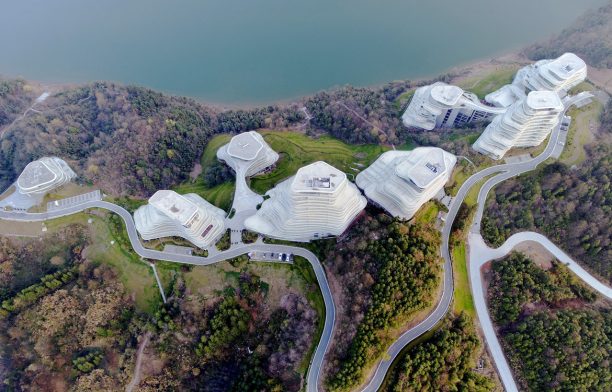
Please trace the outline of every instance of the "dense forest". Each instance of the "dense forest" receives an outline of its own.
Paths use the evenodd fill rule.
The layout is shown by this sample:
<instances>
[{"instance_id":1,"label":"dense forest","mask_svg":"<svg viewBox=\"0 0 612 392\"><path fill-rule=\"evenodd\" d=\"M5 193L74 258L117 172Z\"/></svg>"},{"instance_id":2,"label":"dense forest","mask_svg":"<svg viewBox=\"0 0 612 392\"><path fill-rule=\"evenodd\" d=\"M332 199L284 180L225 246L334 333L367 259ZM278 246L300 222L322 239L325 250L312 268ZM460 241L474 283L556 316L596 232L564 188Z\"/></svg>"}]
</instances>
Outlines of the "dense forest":
<instances>
[{"instance_id":1,"label":"dense forest","mask_svg":"<svg viewBox=\"0 0 612 392\"><path fill-rule=\"evenodd\" d=\"M612 282L612 240L609 235L612 225L612 193L610 174L612 170L612 146L608 144L588 146L588 159L579 166L573 169L561 163L554 163L532 173L516 178L507 180L495 188L488 200L482 224L482 234L486 241L495 246L499 246L512 234L519 231L530 230L541 232L575 258L606 279Z\"/></svg>"},{"instance_id":2,"label":"dense forest","mask_svg":"<svg viewBox=\"0 0 612 392\"><path fill-rule=\"evenodd\" d=\"M446 318L439 329L431 337L409 349L399 360L397 367L391 376L387 390L392 392L413 391L429 392L448 391L460 391L481 392L494 390L495 385L490 379L475 371L476 365L474 358L479 348L479 339L474 328L473 321L465 313L458 316Z\"/></svg>"},{"instance_id":3,"label":"dense forest","mask_svg":"<svg viewBox=\"0 0 612 392\"><path fill-rule=\"evenodd\" d=\"M4 80L0 79L0 130L2 130L3 126L10 124L16 118L23 113L31 103L34 98L34 94L29 86L27 86L25 81L21 80Z\"/></svg>"},{"instance_id":4,"label":"dense forest","mask_svg":"<svg viewBox=\"0 0 612 392\"><path fill-rule=\"evenodd\" d=\"M20 391L25 390L53 391L66 390L97 390L86 386L99 381L97 389L116 390L126 383L126 367L130 363L136 341L135 337L143 326L142 320L134 315L133 303L114 273L109 267L92 263L83 256L84 247L88 241L86 232L80 226L70 226L41 242L37 240L16 244L3 238L0 253L0 268L10 279L1 281L2 299L0 314L0 390ZM104 367L103 375L97 370Z\"/></svg>"},{"instance_id":5,"label":"dense forest","mask_svg":"<svg viewBox=\"0 0 612 392\"><path fill-rule=\"evenodd\" d=\"M555 262L550 265L539 266L523 255L515 253L494 263L488 293L489 302L512 366L523 389L555 391L577 390L592 391L609 391L612 387L612 315L609 301L597 300L596 295L577 282L565 266Z\"/></svg>"},{"instance_id":6,"label":"dense forest","mask_svg":"<svg viewBox=\"0 0 612 392\"><path fill-rule=\"evenodd\" d=\"M364 369L382 354L388 342L385 334L398 321L429 305L438 283L439 261L439 234L432 226L419 224L410 224L392 219L383 214L367 216L346 235L329 254L326 263L342 287L339 303L346 311L338 318L338 337L330 354L328 386L330 390L346 390L362 381Z\"/></svg>"},{"instance_id":7,"label":"dense forest","mask_svg":"<svg viewBox=\"0 0 612 392\"><path fill-rule=\"evenodd\" d=\"M591 11L584 15L574 24L550 40L546 42L535 44L525 49L525 53L529 59L536 60L557 57L565 52L573 52L582 58L590 65L601 68L612 68L612 17L612 4L608 4L598 9Z\"/></svg>"}]
</instances>

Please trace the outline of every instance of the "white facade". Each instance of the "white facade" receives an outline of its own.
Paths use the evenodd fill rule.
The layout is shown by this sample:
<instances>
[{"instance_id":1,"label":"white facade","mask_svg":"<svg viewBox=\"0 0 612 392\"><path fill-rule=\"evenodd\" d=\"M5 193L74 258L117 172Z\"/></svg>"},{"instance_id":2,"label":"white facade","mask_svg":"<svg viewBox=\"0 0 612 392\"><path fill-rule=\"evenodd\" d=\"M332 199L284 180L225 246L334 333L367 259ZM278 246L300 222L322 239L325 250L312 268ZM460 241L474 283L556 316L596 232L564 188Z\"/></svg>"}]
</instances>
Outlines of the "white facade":
<instances>
[{"instance_id":1,"label":"white facade","mask_svg":"<svg viewBox=\"0 0 612 392\"><path fill-rule=\"evenodd\" d=\"M564 105L556 92L550 91L531 91L526 98L512 105L505 114L497 117L492 121L474 144L473 148L477 151L490 156L494 159L501 159L508 150L513 147L527 147L536 146L542 143L559 121L559 115L564 109Z\"/></svg>"},{"instance_id":2,"label":"white facade","mask_svg":"<svg viewBox=\"0 0 612 392\"><path fill-rule=\"evenodd\" d=\"M435 128L456 126L461 124L486 118L492 115L503 113L503 109L487 106L481 103L475 95L465 91L459 87L450 85L440 82L418 88L415 92L409 105L402 116L402 121L405 126L421 128L427 130L431 130Z\"/></svg>"},{"instance_id":3,"label":"white facade","mask_svg":"<svg viewBox=\"0 0 612 392\"><path fill-rule=\"evenodd\" d=\"M66 162L59 158L55 157L44 157L29 163L24 169L18 178L16 183L16 187L19 193L26 195L36 196L44 194L71 181L76 175Z\"/></svg>"},{"instance_id":4,"label":"white facade","mask_svg":"<svg viewBox=\"0 0 612 392\"><path fill-rule=\"evenodd\" d=\"M407 219L411 219L422 205L436 195L449 179L457 160L455 156L437 147L422 147L409 151L389 151L384 153L371 165L357 176L356 183L365 193L368 199L388 211L392 216Z\"/></svg>"},{"instance_id":5,"label":"white facade","mask_svg":"<svg viewBox=\"0 0 612 392\"><path fill-rule=\"evenodd\" d=\"M181 195L173 191L167 190L160 190L151 197L148 205L142 206L135 211L134 216L136 229L144 240L175 236L184 238L200 248L206 249L213 245L225 231L225 226L224 222L225 212L209 203L198 195L194 194Z\"/></svg>"},{"instance_id":6,"label":"white facade","mask_svg":"<svg viewBox=\"0 0 612 392\"><path fill-rule=\"evenodd\" d=\"M565 53L558 58L541 60L520 70L515 77L513 84L520 84L528 91L553 91L557 92L561 90L567 91L585 80L587 76L587 67L584 61L573 53Z\"/></svg>"},{"instance_id":7,"label":"white facade","mask_svg":"<svg viewBox=\"0 0 612 392\"><path fill-rule=\"evenodd\" d=\"M246 219L244 223L247 229L275 238L301 242L305 242L315 239L342 234L365 207L367 202L354 184L349 181L344 173L325 162L319 161L299 169L296 175L282 182L266 193L270 198L264 202L255 215Z\"/></svg>"},{"instance_id":8,"label":"white facade","mask_svg":"<svg viewBox=\"0 0 612 392\"><path fill-rule=\"evenodd\" d=\"M254 131L249 131L234 136L229 143L221 147L217 152L217 157L227 163L238 174L239 171L244 171L243 176L249 177L255 175L275 163L279 157L277 153L271 149L260 134Z\"/></svg>"}]
</instances>

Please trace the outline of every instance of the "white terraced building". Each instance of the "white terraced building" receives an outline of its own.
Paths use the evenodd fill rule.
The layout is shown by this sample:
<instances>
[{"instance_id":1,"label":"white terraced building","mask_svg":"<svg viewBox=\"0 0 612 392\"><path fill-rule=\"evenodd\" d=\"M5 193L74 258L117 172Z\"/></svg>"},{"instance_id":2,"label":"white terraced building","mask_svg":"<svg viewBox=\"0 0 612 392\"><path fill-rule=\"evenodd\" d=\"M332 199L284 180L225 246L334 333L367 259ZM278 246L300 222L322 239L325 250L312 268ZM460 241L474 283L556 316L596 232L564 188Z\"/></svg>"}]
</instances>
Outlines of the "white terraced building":
<instances>
[{"instance_id":1,"label":"white terraced building","mask_svg":"<svg viewBox=\"0 0 612 392\"><path fill-rule=\"evenodd\" d=\"M579 57L572 53L565 53L558 58L541 60L520 70L515 77L514 84L521 84L528 91L553 91L557 92L563 90L567 91L585 80L587 76L587 67L585 62Z\"/></svg>"},{"instance_id":2,"label":"white terraced building","mask_svg":"<svg viewBox=\"0 0 612 392\"><path fill-rule=\"evenodd\" d=\"M504 86L497 90L485 96L485 101L497 107L508 107L524 98L526 93L533 91L554 91L559 93L569 90L584 81L587 76L587 67L585 62L573 53L566 53L555 59L545 59L524 67L517 72L512 83Z\"/></svg>"},{"instance_id":3,"label":"white terraced building","mask_svg":"<svg viewBox=\"0 0 612 392\"><path fill-rule=\"evenodd\" d=\"M212 246L225 232L225 226L224 222L225 212L209 203L196 194L188 194L182 195L170 190L160 190L151 197L148 205L142 206L135 211L134 216L136 229L144 240L150 240L165 237L181 237L201 248L206 249Z\"/></svg>"},{"instance_id":4,"label":"white terraced building","mask_svg":"<svg viewBox=\"0 0 612 392\"><path fill-rule=\"evenodd\" d=\"M365 192L367 198L387 211L393 216L408 219L412 218L421 206L437 194L443 187L449 179L457 160L455 156L437 147L420 147L410 151L389 151L384 153L371 165L357 176L356 180L357 186Z\"/></svg>"},{"instance_id":5,"label":"white terraced building","mask_svg":"<svg viewBox=\"0 0 612 392\"><path fill-rule=\"evenodd\" d=\"M526 98L512 105L505 114L497 117L492 121L474 144L473 148L477 151L490 156L494 159L501 159L508 150L514 147L530 147L540 145L559 122L559 115L564 109L564 105L556 92L550 91L531 91Z\"/></svg>"},{"instance_id":6,"label":"white terraced building","mask_svg":"<svg viewBox=\"0 0 612 392\"><path fill-rule=\"evenodd\" d=\"M465 91L459 87L440 82L416 89L412 100L402 116L402 123L408 127L416 127L428 130L441 127L451 127L478 120L485 119L493 115L503 113L503 109L492 107L482 104L474 94Z\"/></svg>"},{"instance_id":7,"label":"white terraced building","mask_svg":"<svg viewBox=\"0 0 612 392\"><path fill-rule=\"evenodd\" d=\"M234 136L229 143L221 147L217 152L217 157L225 162L237 172L243 170L243 176L249 177L257 174L275 163L279 157L277 153L271 149L260 134L254 131L250 131Z\"/></svg>"},{"instance_id":8,"label":"white terraced building","mask_svg":"<svg viewBox=\"0 0 612 392\"><path fill-rule=\"evenodd\" d=\"M75 172L71 169L65 161L57 157L44 157L29 163L24 169L17 180L16 185L18 192L24 195L40 196L71 181L76 176Z\"/></svg>"},{"instance_id":9,"label":"white terraced building","mask_svg":"<svg viewBox=\"0 0 612 392\"><path fill-rule=\"evenodd\" d=\"M232 208L237 214L241 215L254 212L257 205L261 203L263 199L261 195L257 194L250 189L246 181L246 177L254 176L274 164L278 160L279 156L265 141L259 133L252 131L235 135L229 143L219 148L217 152L217 157L232 167L236 174L236 188Z\"/></svg>"},{"instance_id":10,"label":"white terraced building","mask_svg":"<svg viewBox=\"0 0 612 392\"><path fill-rule=\"evenodd\" d=\"M354 184L349 181L344 173L325 162L319 161L299 169L296 175L282 182L266 193L270 198L264 202L256 214L246 219L244 223L246 228L273 238L302 242L342 234L365 207L367 202Z\"/></svg>"}]
</instances>

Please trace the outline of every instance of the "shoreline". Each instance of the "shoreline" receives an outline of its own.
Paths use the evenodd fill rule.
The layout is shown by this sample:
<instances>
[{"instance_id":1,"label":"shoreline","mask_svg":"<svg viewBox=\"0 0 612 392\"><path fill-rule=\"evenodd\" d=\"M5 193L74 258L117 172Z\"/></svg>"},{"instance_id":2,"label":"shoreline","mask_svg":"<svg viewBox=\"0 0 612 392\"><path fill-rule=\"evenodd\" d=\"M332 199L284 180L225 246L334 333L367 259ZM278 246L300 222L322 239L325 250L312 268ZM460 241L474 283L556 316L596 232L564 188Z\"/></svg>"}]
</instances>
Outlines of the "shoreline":
<instances>
[{"instance_id":1,"label":"shoreline","mask_svg":"<svg viewBox=\"0 0 612 392\"><path fill-rule=\"evenodd\" d=\"M520 54L523 47L500 52L489 57L482 57L452 66L441 71L441 72L417 76L413 78L401 78L363 85L345 84L336 84L306 94L275 100L267 101L236 103L211 101L198 97L154 88L149 86L112 80L97 80L78 82L31 79L21 75L11 75L0 72L0 79L23 79L26 83L54 89L67 89L99 82L104 83L111 83L123 86L134 86L149 89L167 96L191 99L200 104L220 111L237 110L247 110L270 106L285 106L298 103L321 92L332 91L348 86L357 88L376 89L390 83L406 81L417 82L427 81L446 74L458 74L453 79L462 76L459 74L468 74L477 69L482 69L492 65L499 61L505 63L512 64L508 59L514 59L518 64L519 60L529 61Z\"/></svg>"}]
</instances>

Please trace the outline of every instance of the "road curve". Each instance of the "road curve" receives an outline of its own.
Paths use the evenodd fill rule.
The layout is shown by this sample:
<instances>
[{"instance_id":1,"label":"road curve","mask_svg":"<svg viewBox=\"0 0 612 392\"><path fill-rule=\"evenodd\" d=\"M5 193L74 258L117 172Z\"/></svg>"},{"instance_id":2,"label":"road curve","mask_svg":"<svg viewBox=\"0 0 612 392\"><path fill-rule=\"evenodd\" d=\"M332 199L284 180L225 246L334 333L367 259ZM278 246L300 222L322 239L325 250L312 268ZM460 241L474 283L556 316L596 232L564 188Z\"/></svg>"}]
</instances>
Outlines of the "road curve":
<instances>
[{"instance_id":1,"label":"road curve","mask_svg":"<svg viewBox=\"0 0 612 392\"><path fill-rule=\"evenodd\" d=\"M283 245L261 244L247 244L233 247L226 251L217 253L210 257L203 257L191 255L173 254L145 248L140 241L131 214L123 208L113 203L102 201L88 201L83 203L44 213L35 213L0 211L0 219L15 221L22 221L33 222L44 221L74 214L93 208L105 209L119 215L124 221L129 239L134 250L139 256L149 259L196 265L209 265L245 254L252 251L284 253L291 253L303 257L309 261L314 271L323 296L325 307L325 317L324 328L319 343L311 360L307 375L307 390L317 392L323 361L332 337L335 320L335 307L324 269L315 254L304 248Z\"/></svg>"},{"instance_id":2,"label":"road curve","mask_svg":"<svg viewBox=\"0 0 612 392\"><path fill-rule=\"evenodd\" d=\"M481 249L487 248L480 234L480 229L487 196L493 187L508 179L533 170L544 161L551 157L556 148L563 148L562 144L558 146L561 124L561 120L551 133L549 141L543 152L534 158L524 162L494 166L503 169L503 171L488 179L479 190L477 201L477 208L468 238L469 252L469 269L470 285L478 317L488 346L502 383L506 391L511 392L518 391L512 372L498 339L487 307L480 270L483 264L480 254ZM586 92L564 98L565 110L560 114L561 118L573 104L587 98L593 97L591 93ZM550 244L555 245L546 239Z\"/></svg>"},{"instance_id":3,"label":"road curve","mask_svg":"<svg viewBox=\"0 0 612 392\"><path fill-rule=\"evenodd\" d=\"M488 247L481 238L482 244L475 242L479 250L479 263L483 264L488 261L498 259L506 256L518 245L524 242L531 241L539 243L544 247L558 260L565 265L579 278L587 285L607 298L612 300L612 288L603 283L584 269L568 255L545 236L536 232L527 231L514 234L505 241L503 245L495 249Z\"/></svg>"}]
</instances>

